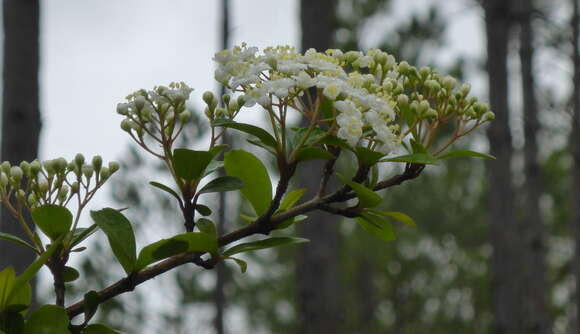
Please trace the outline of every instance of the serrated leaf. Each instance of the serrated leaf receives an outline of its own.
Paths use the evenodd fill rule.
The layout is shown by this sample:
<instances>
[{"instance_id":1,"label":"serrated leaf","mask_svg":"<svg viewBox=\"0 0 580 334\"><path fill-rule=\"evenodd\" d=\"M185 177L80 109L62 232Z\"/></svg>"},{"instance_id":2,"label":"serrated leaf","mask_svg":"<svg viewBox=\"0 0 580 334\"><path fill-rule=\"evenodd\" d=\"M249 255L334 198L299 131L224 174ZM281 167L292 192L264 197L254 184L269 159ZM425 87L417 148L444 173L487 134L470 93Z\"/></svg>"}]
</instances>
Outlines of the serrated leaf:
<instances>
[{"instance_id":1,"label":"serrated leaf","mask_svg":"<svg viewBox=\"0 0 580 334\"><path fill-rule=\"evenodd\" d=\"M32 313L30 317L26 323L22 334L71 334L68 329L69 323L69 319L64 308L54 305L44 305Z\"/></svg>"},{"instance_id":2,"label":"serrated leaf","mask_svg":"<svg viewBox=\"0 0 580 334\"><path fill-rule=\"evenodd\" d=\"M244 187L244 183L239 178L230 176L224 176L215 179L211 181L198 191L198 194L218 192L224 192L242 189Z\"/></svg>"},{"instance_id":3,"label":"serrated leaf","mask_svg":"<svg viewBox=\"0 0 580 334\"><path fill-rule=\"evenodd\" d=\"M3 239L9 241L14 242L23 246L30 248L36 252L36 248L27 242L20 238L16 236L6 233L0 232L0 239Z\"/></svg>"},{"instance_id":4,"label":"serrated leaf","mask_svg":"<svg viewBox=\"0 0 580 334\"><path fill-rule=\"evenodd\" d=\"M328 160L336 158L334 155L326 150L316 147L305 147L300 149L297 153L296 158L297 161L322 160Z\"/></svg>"},{"instance_id":5,"label":"serrated leaf","mask_svg":"<svg viewBox=\"0 0 580 334\"><path fill-rule=\"evenodd\" d=\"M472 157L488 159L494 160L497 159L493 156L488 154L472 151L470 150L457 150L439 156L436 158L441 159L457 158L462 157Z\"/></svg>"},{"instance_id":6,"label":"serrated leaf","mask_svg":"<svg viewBox=\"0 0 580 334\"><path fill-rule=\"evenodd\" d=\"M269 208L272 197L272 185L266 168L263 164L257 157L250 153L242 150L233 150L226 153L224 158L226 171L229 176L233 176L239 178L245 184L241 190L242 194L250 203L258 215L264 214Z\"/></svg>"},{"instance_id":7,"label":"serrated leaf","mask_svg":"<svg viewBox=\"0 0 580 334\"><path fill-rule=\"evenodd\" d=\"M186 149L175 149L173 153L173 163L176 175L181 178L188 181L200 179L203 175L206 169L215 156L207 151L197 151Z\"/></svg>"},{"instance_id":8,"label":"serrated leaf","mask_svg":"<svg viewBox=\"0 0 580 334\"><path fill-rule=\"evenodd\" d=\"M277 148L277 143L274 137L269 133L263 129L259 127L248 124L240 123L228 120L217 120L211 125L214 127L223 127L235 129L249 134L254 136L258 138L262 142L266 145L273 148Z\"/></svg>"},{"instance_id":9,"label":"serrated leaf","mask_svg":"<svg viewBox=\"0 0 580 334\"><path fill-rule=\"evenodd\" d=\"M368 208L378 206L382 202L382 198L372 190L368 188L363 185L350 180L340 174L337 173L338 178L344 183L352 188L355 192L359 200L359 205L363 208Z\"/></svg>"},{"instance_id":10,"label":"serrated leaf","mask_svg":"<svg viewBox=\"0 0 580 334\"><path fill-rule=\"evenodd\" d=\"M73 216L71 212L66 207L52 204L46 204L37 208L36 208L31 211L31 215L34 222L43 232L46 235L52 240L54 240L60 236L68 233L72 224Z\"/></svg>"},{"instance_id":11,"label":"serrated leaf","mask_svg":"<svg viewBox=\"0 0 580 334\"><path fill-rule=\"evenodd\" d=\"M404 155L391 158L382 159L380 162L399 162L403 163L426 164L437 164L437 159L429 154L423 153L414 153L412 154Z\"/></svg>"},{"instance_id":12,"label":"serrated leaf","mask_svg":"<svg viewBox=\"0 0 580 334\"><path fill-rule=\"evenodd\" d=\"M199 231L210 235L214 237L215 239L217 236L217 230L215 224L210 220L205 218L201 218L197 220L196 225L198 227Z\"/></svg>"},{"instance_id":13,"label":"serrated leaf","mask_svg":"<svg viewBox=\"0 0 580 334\"><path fill-rule=\"evenodd\" d=\"M174 191L174 190L167 186L163 184L157 182L151 181L149 184L159 189L168 193L181 202L181 199L177 192Z\"/></svg>"},{"instance_id":14,"label":"serrated leaf","mask_svg":"<svg viewBox=\"0 0 580 334\"><path fill-rule=\"evenodd\" d=\"M65 266L63 272L63 278L64 282L72 282L74 281L80 277L80 273L75 269L71 267L67 266Z\"/></svg>"},{"instance_id":15,"label":"serrated leaf","mask_svg":"<svg viewBox=\"0 0 580 334\"><path fill-rule=\"evenodd\" d=\"M212 214L212 210L208 207L204 205L200 204L196 204L195 206L195 210L201 214L201 215L205 216L209 216Z\"/></svg>"},{"instance_id":16,"label":"serrated leaf","mask_svg":"<svg viewBox=\"0 0 580 334\"><path fill-rule=\"evenodd\" d=\"M387 241L391 241L396 239L395 229L391 226L389 222L376 216L372 216L367 214L363 214L362 216L355 219L361 227L367 232L383 240Z\"/></svg>"},{"instance_id":17,"label":"serrated leaf","mask_svg":"<svg viewBox=\"0 0 580 334\"><path fill-rule=\"evenodd\" d=\"M136 260L136 246L134 233L130 221L120 212L111 208L105 208L98 211L91 211L90 215L95 222L106 235L110 246L115 256L127 274L129 274L133 270Z\"/></svg>"},{"instance_id":18,"label":"serrated leaf","mask_svg":"<svg viewBox=\"0 0 580 334\"><path fill-rule=\"evenodd\" d=\"M223 259L234 261L239 267L242 273L245 273L247 270L247 262L238 258L232 257L226 257Z\"/></svg>"},{"instance_id":19,"label":"serrated leaf","mask_svg":"<svg viewBox=\"0 0 580 334\"><path fill-rule=\"evenodd\" d=\"M368 211L376 215L380 215L386 217L391 218L408 225L411 226L416 227L416 224L414 220L409 216L404 213L391 211L390 212L373 209L368 209Z\"/></svg>"},{"instance_id":20,"label":"serrated leaf","mask_svg":"<svg viewBox=\"0 0 580 334\"><path fill-rule=\"evenodd\" d=\"M304 243L310 241L308 239L292 237L273 237L253 242L243 243L236 245L227 250L223 252L223 256L229 256L244 252L255 250L277 247L288 245L299 244Z\"/></svg>"}]
</instances>

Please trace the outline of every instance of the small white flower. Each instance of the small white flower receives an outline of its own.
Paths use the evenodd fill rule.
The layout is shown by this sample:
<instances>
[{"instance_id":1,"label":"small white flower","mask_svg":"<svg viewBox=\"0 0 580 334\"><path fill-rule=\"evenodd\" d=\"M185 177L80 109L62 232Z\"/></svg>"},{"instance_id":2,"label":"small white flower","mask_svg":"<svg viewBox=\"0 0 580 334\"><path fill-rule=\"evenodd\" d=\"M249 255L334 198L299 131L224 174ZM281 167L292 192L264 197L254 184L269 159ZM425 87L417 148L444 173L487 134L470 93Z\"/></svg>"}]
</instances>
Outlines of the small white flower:
<instances>
[{"instance_id":1,"label":"small white flower","mask_svg":"<svg viewBox=\"0 0 580 334\"><path fill-rule=\"evenodd\" d=\"M277 70L282 73L289 74L294 74L304 70L307 68L307 65L299 62L297 61L284 60L280 60L277 66Z\"/></svg>"},{"instance_id":2,"label":"small white flower","mask_svg":"<svg viewBox=\"0 0 580 334\"><path fill-rule=\"evenodd\" d=\"M292 77L296 82L297 87L301 89L306 89L311 87L315 85L316 83L315 79L314 79L304 71L302 71L298 73L298 75Z\"/></svg>"}]
</instances>

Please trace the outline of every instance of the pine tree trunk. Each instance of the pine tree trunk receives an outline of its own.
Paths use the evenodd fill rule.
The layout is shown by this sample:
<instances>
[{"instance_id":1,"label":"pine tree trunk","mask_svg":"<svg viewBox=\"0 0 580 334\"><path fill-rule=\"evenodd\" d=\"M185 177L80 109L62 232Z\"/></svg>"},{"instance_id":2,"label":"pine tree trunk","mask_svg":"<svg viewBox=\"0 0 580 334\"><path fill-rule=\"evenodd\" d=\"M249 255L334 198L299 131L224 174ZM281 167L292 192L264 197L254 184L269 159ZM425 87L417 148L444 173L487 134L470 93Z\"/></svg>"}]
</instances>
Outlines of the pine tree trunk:
<instances>
[{"instance_id":1,"label":"pine tree trunk","mask_svg":"<svg viewBox=\"0 0 580 334\"><path fill-rule=\"evenodd\" d=\"M490 227L490 239L493 249L491 261L494 325L493 334L508 334L521 333L519 288L519 250L517 230L514 208L514 190L512 185L511 164L513 151L509 121L508 94L508 75L507 64L509 36L511 25L511 5L509 0L485 0L483 4L485 12L485 19L487 43L487 65L489 85L489 96L491 108L496 114L496 118L491 124L487 133L491 152L497 159L488 163L489 186L489 206L488 215Z\"/></svg>"},{"instance_id":2,"label":"pine tree trunk","mask_svg":"<svg viewBox=\"0 0 580 334\"><path fill-rule=\"evenodd\" d=\"M1 159L16 164L23 160L31 161L37 157L40 127L38 74L39 62L39 0L3 0L4 40L3 90L2 111L2 128ZM18 273L34 260L34 253L21 246L1 240L0 245L0 269L9 266L14 266ZM16 235L28 240L14 219L6 210L2 210L0 222L0 231Z\"/></svg>"},{"instance_id":3,"label":"pine tree trunk","mask_svg":"<svg viewBox=\"0 0 580 334\"><path fill-rule=\"evenodd\" d=\"M298 316L299 320L298 334L341 333L341 316L339 252L339 233L336 218L321 212L314 212L309 215L308 221L298 224L297 228L300 235L311 240L305 247L299 247L296 266ZM323 51L331 47L335 28L334 27L336 0L324 0L316 1L302 0L300 13L302 32L301 44L303 50L314 48ZM318 187L323 164L314 162L302 165L298 170L300 187L314 189Z\"/></svg>"},{"instance_id":4,"label":"pine tree trunk","mask_svg":"<svg viewBox=\"0 0 580 334\"><path fill-rule=\"evenodd\" d=\"M216 284L214 290L214 303L215 309L214 328L216 334L226 334L224 321L226 304L225 290L224 292L228 272L226 267L223 262L216 264ZM222 8L221 37L222 37L221 44L222 49L225 49L229 47L229 32L230 28L229 17L229 0L222 0L221 3ZM219 208L217 226L218 234L221 235L225 230L225 225L227 218L227 210L226 199L227 193L223 192L218 193ZM222 138L222 144L229 145L231 140L227 134L224 134ZM225 92L225 87L220 85L220 92L222 96Z\"/></svg>"},{"instance_id":5,"label":"pine tree trunk","mask_svg":"<svg viewBox=\"0 0 580 334\"><path fill-rule=\"evenodd\" d=\"M573 176L573 183L571 188L572 202L572 229L575 234L575 252L573 260L573 267L575 271L576 279L576 326L580 328L580 192L577 190L580 189L580 44L580 6L577 0L571 0L573 11L571 20L572 40L573 51L571 56L573 61L574 72L573 77L573 90L572 95L573 117L572 134L571 132L570 145L572 150L573 160L572 172Z\"/></svg>"},{"instance_id":6,"label":"pine tree trunk","mask_svg":"<svg viewBox=\"0 0 580 334\"><path fill-rule=\"evenodd\" d=\"M520 20L520 48L521 76L523 97L524 133L525 138L524 155L524 162L525 182L523 186L524 200L523 207L524 219L520 223L520 234L523 238L522 259L523 263L522 280L522 297L524 333L545 334L550 332L550 322L547 314L546 295L547 291L544 234L544 222L539 207L539 203L542 191L542 178L538 158L538 150L537 135L540 129L538 114L538 106L535 91L534 50L534 33L532 23L532 17L534 9L532 0L519 0L518 16Z\"/></svg>"}]
</instances>

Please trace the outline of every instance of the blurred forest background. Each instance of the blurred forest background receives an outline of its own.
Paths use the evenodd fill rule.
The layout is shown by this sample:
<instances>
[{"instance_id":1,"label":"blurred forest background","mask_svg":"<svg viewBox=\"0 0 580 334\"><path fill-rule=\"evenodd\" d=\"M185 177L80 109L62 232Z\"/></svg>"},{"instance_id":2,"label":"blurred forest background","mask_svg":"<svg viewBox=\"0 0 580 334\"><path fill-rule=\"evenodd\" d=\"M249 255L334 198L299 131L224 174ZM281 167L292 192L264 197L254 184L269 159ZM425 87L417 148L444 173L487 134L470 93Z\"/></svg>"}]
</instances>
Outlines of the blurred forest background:
<instances>
[{"instance_id":1,"label":"blurred forest background","mask_svg":"<svg viewBox=\"0 0 580 334\"><path fill-rule=\"evenodd\" d=\"M580 203L580 113L579 0L456 0L462 9L450 15L442 1L432 1L431 7L410 14L404 20L393 17L393 5L406 6L404 0L297 0L300 37L298 48L382 49L416 66L433 66L441 71L487 88L487 97L497 119L470 142L462 141L459 145L488 151L498 160L456 159L439 166L429 166L420 178L385 193L383 207L409 213L419 225L416 229L399 227L397 240L387 244L334 217L315 213L296 227L295 233L313 240L304 246L246 254L250 269L245 275L230 266L211 271L182 267L102 306L97 316L125 333L433 333L579 333L580 289L576 289L580 271ZM3 51L2 140L1 159L14 162L37 157L40 127L39 92L39 19L43 4L36 0L3 0L4 47ZM145 181L166 179L159 164L146 157L129 144L120 160L123 173L110 191L114 207L128 207L138 235L148 242L178 230L179 213L168 198L147 185ZM101 243L90 244L90 255L76 259L86 287L76 293L104 287L122 275ZM484 52L472 58L450 54L451 45L465 43L447 32L449 23L474 10L485 36ZM222 205L213 218L225 232L244 222L238 218L245 207L236 194L211 200ZM230 0L220 0L213 25L206 28L219 31L219 48L231 47L232 15ZM33 256L0 240L0 267L27 264ZM192 146L203 140L208 123L198 116L182 144ZM305 188L316 175L308 172L316 165L301 169L300 182ZM0 231L14 233L10 217L2 216ZM223 140L238 147L246 138L230 137ZM37 298L51 298L42 289Z\"/></svg>"}]
</instances>

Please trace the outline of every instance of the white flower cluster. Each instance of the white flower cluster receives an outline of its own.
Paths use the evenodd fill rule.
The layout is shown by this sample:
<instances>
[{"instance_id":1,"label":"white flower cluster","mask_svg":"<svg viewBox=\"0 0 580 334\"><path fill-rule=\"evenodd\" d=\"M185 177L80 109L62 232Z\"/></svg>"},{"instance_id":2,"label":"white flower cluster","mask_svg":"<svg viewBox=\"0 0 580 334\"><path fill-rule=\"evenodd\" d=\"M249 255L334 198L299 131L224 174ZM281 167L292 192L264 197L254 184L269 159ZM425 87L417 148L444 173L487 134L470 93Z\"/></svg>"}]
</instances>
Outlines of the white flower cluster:
<instances>
[{"instance_id":1,"label":"white flower cluster","mask_svg":"<svg viewBox=\"0 0 580 334\"><path fill-rule=\"evenodd\" d=\"M259 55L257 47L248 47L244 44L231 49L217 52L214 59L219 65L215 72L215 79L234 91L243 93L245 106L249 107L258 104L268 109L272 106L286 104L298 109L303 104L293 101L315 86L326 99L333 101L335 118L338 129L336 135L344 139L352 146L356 146L363 137L366 126L374 131L372 140L376 143L375 149L387 153L391 152L401 141L395 121L394 103L392 93L382 84L388 75L395 71L397 65L393 57L379 50L370 50L365 54L357 51L343 52L339 50L328 50L324 53L316 52L313 48L301 55L291 46L282 46L267 48Z\"/></svg>"}]
</instances>

